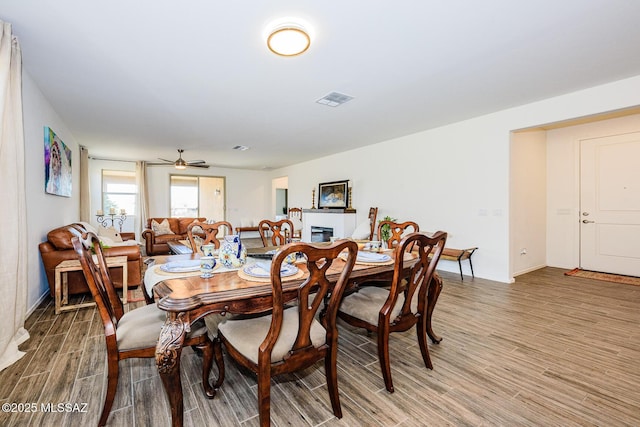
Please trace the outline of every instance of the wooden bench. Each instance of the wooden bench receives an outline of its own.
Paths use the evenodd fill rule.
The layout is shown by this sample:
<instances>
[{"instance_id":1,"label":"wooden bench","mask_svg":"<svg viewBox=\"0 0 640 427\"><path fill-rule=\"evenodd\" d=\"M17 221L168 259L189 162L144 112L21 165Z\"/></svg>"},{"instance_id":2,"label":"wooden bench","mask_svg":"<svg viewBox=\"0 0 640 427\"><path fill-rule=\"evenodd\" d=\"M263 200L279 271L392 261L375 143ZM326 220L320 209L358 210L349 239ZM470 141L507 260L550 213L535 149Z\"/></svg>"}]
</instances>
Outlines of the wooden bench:
<instances>
[{"instance_id":1,"label":"wooden bench","mask_svg":"<svg viewBox=\"0 0 640 427\"><path fill-rule=\"evenodd\" d=\"M479 248L475 247L472 247L474 248L460 249L444 248L440 259L443 259L453 261L457 261L459 265L460 270L461 280L464 280L462 270L462 265L461 261L468 259L471 268L472 278L474 278L474 275L471 257L474 252Z\"/></svg>"}]
</instances>

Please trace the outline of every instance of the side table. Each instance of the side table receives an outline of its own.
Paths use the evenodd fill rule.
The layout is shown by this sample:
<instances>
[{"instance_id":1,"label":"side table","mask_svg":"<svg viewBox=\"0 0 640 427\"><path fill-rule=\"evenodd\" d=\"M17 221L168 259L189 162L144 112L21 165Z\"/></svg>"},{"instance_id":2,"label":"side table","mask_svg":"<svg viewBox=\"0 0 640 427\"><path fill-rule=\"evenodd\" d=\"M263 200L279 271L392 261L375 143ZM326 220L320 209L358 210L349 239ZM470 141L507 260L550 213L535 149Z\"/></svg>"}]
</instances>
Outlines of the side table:
<instances>
[{"instance_id":1,"label":"side table","mask_svg":"<svg viewBox=\"0 0 640 427\"><path fill-rule=\"evenodd\" d=\"M91 302L68 305L68 288L67 273L71 271L81 271L82 268L79 260L66 260L57 265L55 269L55 314L65 311L86 307L94 306L96 302ZM127 304L128 288L128 279L127 256L117 256L115 257L106 257L107 268L120 267L123 269L122 279L123 283L122 290L123 294L122 299L123 303ZM94 262L98 262L97 261L94 255Z\"/></svg>"}]
</instances>

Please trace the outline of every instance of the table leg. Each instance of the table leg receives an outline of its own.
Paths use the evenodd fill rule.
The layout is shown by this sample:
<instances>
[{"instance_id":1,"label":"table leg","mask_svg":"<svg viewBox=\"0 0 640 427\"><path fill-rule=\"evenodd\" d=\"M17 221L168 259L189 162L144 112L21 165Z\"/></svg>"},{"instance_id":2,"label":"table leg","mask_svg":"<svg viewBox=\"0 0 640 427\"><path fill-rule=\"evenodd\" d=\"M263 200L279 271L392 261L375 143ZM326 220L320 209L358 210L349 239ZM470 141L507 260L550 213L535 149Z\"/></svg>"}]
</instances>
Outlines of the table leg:
<instances>
[{"instance_id":1,"label":"table leg","mask_svg":"<svg viewBox=\"0 0 640 427\"><path fill-rule=\"evenodd\" d=\"M172 422L172 427L182 427L183 423L183 396L180 373L180 362L183 343L187 333L190 331L190 323L183 321L184 313L178 313L168 312L167 318L160 334L156 350L156 363L165 391L170 403Z\"/></svg>"},{"instance_id":2,"label":"table leg","mask_svg":"<svg viewBox=\"0 0 640 427\"><path fill-rule=\"evenodd\" d=\"M68 304L68 271L67 273L66 271L61 273L62 279L62 304Z\"/></svg>"},{"instance_id":3,"label":"table leg","mask_svg":"<svg viewBox=\"0 0 640 427\"><path fill-rule=\"evenodd\" d=\"M442 341L442 337L437 336L433 331L432 326L432 315L440 293L442 289L443 285L442 279L436 274L434 274L429 284L427 299L427 314L426 325L427 333L429 337L434 344L438 344Z\"/></svg>"},{"instance_id":4,"label":"table leg","mask_svg":"<svg viewBox=\"0 0 640 427\"><path fill-rule=\"evenodd\" d=\"M55 304L55 313L56 315L60 313L61 301L61 279L62 273L56 269L55 274L54 296Z\"/></svg>"}]
</instances>

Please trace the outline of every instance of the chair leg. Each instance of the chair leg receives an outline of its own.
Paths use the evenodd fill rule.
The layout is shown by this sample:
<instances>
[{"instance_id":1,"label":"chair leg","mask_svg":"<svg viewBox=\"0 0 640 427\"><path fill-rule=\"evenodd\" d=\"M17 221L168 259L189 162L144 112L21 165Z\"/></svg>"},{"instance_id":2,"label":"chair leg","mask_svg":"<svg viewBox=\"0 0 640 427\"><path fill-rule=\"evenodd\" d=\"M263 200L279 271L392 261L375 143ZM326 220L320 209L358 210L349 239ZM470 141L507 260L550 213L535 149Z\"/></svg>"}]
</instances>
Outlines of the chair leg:
<instances>
[{"instance_id":1,"label":"chair leg","mask_svg":"<svg viewBox=\"0 0 640 427\"><path fill-rule=\"evenodd\" d=\"M224 381L225 375L225 367L223 355L222 350L222 344L220 338L216 337L213 341L213 349L215 357L216 364L218 369L218 378L213 385L214 388L217 389L221 387Z\"/></svg>"},{"instance_id":2,"label":"chair leg","mask_svg":"<svg viewBox=\"0 0 640 427\"><path fill-rule=\"evenodd\" d=\"M388 392L393 393L394 391L391 374L390 368L389 347L389 333L388 328L381 327L378 331L378 355L382 373L386 388Z\"/></svg>"},{"instance_id":3,"label":"chair leg","mask_svg":"<svg viewBox=\"0 0 640 427\"><path fill-rule=\"evenodd\" d=\"M438 344L442 341L442 337L436 335L433 330L432 320L433 312L439 296L443 287L443 282L440 276L434 275L431 280L429 284L427 299L426 326L426 330L428 335L434 344Z\"/></svg>"},{"instance_id":4,"label":"chair leg","mask_svg":"<svg viewBox=\"0 0 640 427\"><path fill-rule=\"evenodd\" d=\"M202 383L204 391L206 397L210 399L214 398L216 393L215 389L211 385L209 380L209 376L213 364L213 360L214 354L213 343L207 339L207 341L196 346L202 352L203 356L202 365L203 363L202 379Z\"/></svg>"},{"instance_id":5,"label":"chair leg","mask_svg":"<svg viewBox=\"0 0 640 427\"><path fill-rule=\"evenodd\" d=\"M425 365L428 369L433 369L433 366L430 357L427 342L427 321L426 316L422 315L418 322L415 326L419 345Z\"/></svg>"},{"instance_id":6,"label":"chair leg","mask_svg":"<svg viewBox=\"0 0 640 427\"><path fill-rule=\"evenodd\" d=\"M325 371L328 391L334 415L338 418L342 418L341 404L340 403L337 379L337 348L334 344L328 351L325 357Z\"/></svg>"},{"instance_id":7,"label":"chair leg","mask_svg":"<svg viewBox=\"0 0 640 427\"><path fill-rule=\"evenodd\" d=\"M147 305L155 303L153 296L148 294L146 287L143 282L141 285L143 295L145 302L146 306ZM150 268L152 267L148 267L146 268Z\"/></svg>"},{"instance_id":8,"label":"chair leg","mask_svg":"<svg viewBox=\"0 0 640 427\"><path fill-rule=\"evenodd\" d=\"M107 422L113 403L117 388L119 372L119 360L108 356L107 388L102 412L98 424L99 427L105 426Z\"/></svg>"},{"instance_id":9,"label":"chair leg","mask_svg":"<svg viewBox=\"0 0 640 427\"><path fill-rule=\"evenodd\" d=\"M266 373L262 373L258 373L258 399L259 421L261 427L266 427L270 426L270 383L271 379L270 376L270 372Z\"/></svg>"}]
</instances>

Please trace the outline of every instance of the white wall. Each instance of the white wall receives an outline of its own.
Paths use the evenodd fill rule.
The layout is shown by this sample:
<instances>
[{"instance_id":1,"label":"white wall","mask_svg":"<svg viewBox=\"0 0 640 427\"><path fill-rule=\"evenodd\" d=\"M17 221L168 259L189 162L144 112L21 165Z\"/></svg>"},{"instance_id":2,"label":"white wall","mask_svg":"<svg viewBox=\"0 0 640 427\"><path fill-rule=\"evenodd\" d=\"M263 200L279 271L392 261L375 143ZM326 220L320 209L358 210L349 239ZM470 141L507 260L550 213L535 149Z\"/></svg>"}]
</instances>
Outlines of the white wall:
<instances>
[{"instance_id":1,"label":"white wall","mask_svg":"<svg viewBox=\"0 0 640 427\"><path fill-rule=\"evenodd\" d=\"M401 220L413 219L425 230L443 229L449 233L448 247L476 246L480 248L473 257L476 276L503 282L513 282L511 238L510 240L510 141L512 131L584 116L640 105L640 76L631 78L513 108L476 118L273 171L272 177L287 175L289 179L289 202L291 206L310 207L311 191L320 182L349 178L353 186L353 205L358 211L358 222L366 217L369 206L379 206L379 217L390 215ZM456 272L458 264L443 262L440 268ZM518 225L511 232L522 232L523 225Z\"/></svg>"},{"instance_id":2,"label":"white wall","mask_svg":"<svg viewBox=\"0 0 640 427\"><path fill-rule=\"evenodd\" d=\"M547 265L562 268L574 268L580 266L580 200L579 195L580 177L579 164L579 140L640 131L640 114L597 122L551 130L547 132L547 159L548 165L547 206L548 225L547 240Z\"/></svg>"},{"instance_id":3,"label":"white wall","mask_svg":"<svg viewBox=\"0 0 640 427\"><path fill-rule=\"evenodd\" d=\"M25 147L26 185L26 199L28 234L28 276L27 309L29 313L33 311L41 297L49 291L48 285L38 247L39 243L46 240L46 235L51 229L77 221L79 217L79 150L78 145L66 126L31 78L27 71L23 69L23 107ZM44 190L44 126L50 127L72 151L72 197L69 198L46 194Z\"/></svg>"},{"instance_id":4,"label":"white wall","mask_svg":"<svg viewBox=\"0 0 640 427\"><path fill-rule=\"evenodd\" d=\"M546 131L541 131L513 133L511 147L510 188L510 225L511 229L510 242L512 264L511 269L515 276L546 266L546 198L547 194L546 165Z\"/></svg>"}]
</instances>

